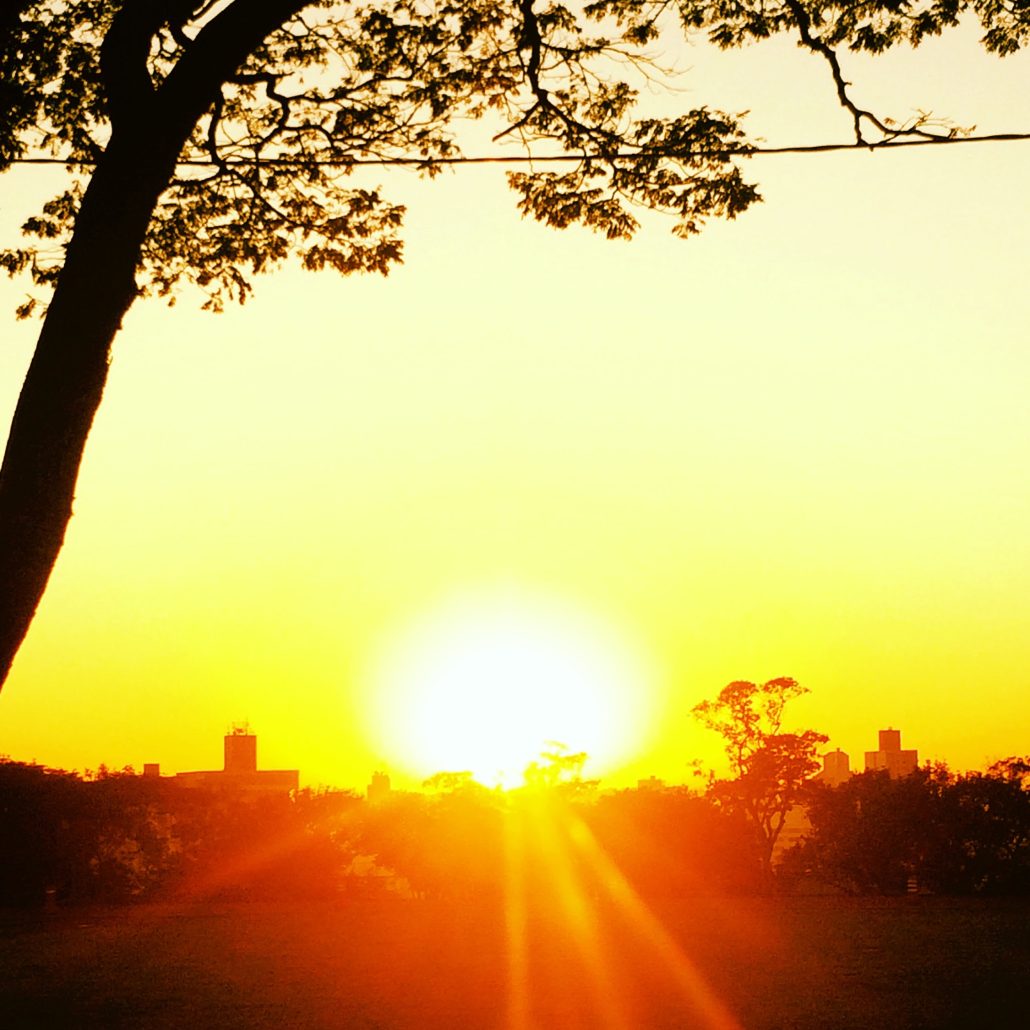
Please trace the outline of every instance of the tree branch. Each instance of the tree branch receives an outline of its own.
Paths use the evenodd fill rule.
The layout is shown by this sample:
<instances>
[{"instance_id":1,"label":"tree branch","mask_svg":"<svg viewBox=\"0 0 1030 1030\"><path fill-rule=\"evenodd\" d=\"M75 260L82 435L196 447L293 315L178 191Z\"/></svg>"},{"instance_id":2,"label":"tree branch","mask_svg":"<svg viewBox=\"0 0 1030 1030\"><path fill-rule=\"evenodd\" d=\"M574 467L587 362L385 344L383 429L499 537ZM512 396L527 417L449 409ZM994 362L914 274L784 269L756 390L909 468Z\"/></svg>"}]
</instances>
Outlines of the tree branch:
<instances>
[{"instance_id":1,"label":"tree branch","mask_svg":"<svg viewBox=\"0 0 1030 1030\"><path fill-rule=\"evenodd\" d=\"M857 144L875 146L879 141L867 140L863 134L863 121L868 122L888 140L901 136L915 136L931 140L939 140L953 137L957 130L951 126L946 134L930 132L922 127L927 124L927 116L921 115L912 125L901 127L883 121L870 111L857 106L848 93L848 89L852 84L844 79L839 60L834 49L813 33L811 18L800 0L784 0L794 16L801 42L810 50L825 59L830 68L838 99L842 107L851 115Z\"/></svg>"},{"instance_id":2,"label":"tree branch","mask_svg":"<svg viewBox=\"0 0 1030 1030\"><path fill-rule=\"evenodd\" d=\"M162 116L170 119L184 135L215 100L222 83L241 67L251 53L269 35L309 4L311 0L249 0L245 3L235 0L217 14L202 27L162 85L158 95Z\"/></svg>"}]
</instances>

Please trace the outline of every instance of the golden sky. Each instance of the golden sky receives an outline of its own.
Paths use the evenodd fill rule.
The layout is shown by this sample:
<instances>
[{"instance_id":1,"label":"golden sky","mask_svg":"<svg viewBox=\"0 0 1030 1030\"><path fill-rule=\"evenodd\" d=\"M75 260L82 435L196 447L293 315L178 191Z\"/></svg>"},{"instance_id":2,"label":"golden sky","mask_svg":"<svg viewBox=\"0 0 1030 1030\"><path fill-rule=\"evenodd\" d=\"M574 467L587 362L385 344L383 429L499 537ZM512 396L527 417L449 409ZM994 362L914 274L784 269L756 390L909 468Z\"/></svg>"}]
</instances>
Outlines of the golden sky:
<instances>
[{"instance_id":1,"label":"golden sky","mask_svg":"<svg viewBox=\"0 0 1030 1030\"><path fill-rule=\"evenodd\" d=\"M544 699L591 675L605 689L580 688L583 740L567 710L551 729L543 699L540 734L595 753L595 772L613 783L651 773L682 782L694 757L715 761L718 742L691 719L690 708L731 680L793 675L811 689L792 719L825 732L858 763L882 726L901 727L904 745L963 769L1030 748L1030 403L1030 294L1026 291L1030 142L754 159L747 167L766 203L685 243L652 215L631 244L521 222L498 168L465 168L427 185L393 172L367 175L409 205L405 263L386 280L284 271L258 281L255 301L220 316L202 315L189 294L172 310L155 301L136 305L117 341L110 383L87 450L72 525L48 593L0 701L0 754L78 769L159 761L167 772L220 766L222 733L234 719L251 721L262 767L300 767L303 783L362 786L376 767L407 783L421 775L411 734L420 688L458 666L493 680L500 707L533 681ZM968 35L848 68L862 99L902 118L921 107L984 131L1030 130L1030 57L988 58ZM676 102L751 110L750 131L776 144L847 139L848 123L817 60L782 42L731 55L684 49L688 89ZM0 414L8 421L38 327L9 321L0 358ZM7 176L0 194L0 229L9 234L57 174L36 169ZM474 697L454 751L478 733ZM22 287L2 283L0 305L12 311Z\"/></svg>"}]
</instances>

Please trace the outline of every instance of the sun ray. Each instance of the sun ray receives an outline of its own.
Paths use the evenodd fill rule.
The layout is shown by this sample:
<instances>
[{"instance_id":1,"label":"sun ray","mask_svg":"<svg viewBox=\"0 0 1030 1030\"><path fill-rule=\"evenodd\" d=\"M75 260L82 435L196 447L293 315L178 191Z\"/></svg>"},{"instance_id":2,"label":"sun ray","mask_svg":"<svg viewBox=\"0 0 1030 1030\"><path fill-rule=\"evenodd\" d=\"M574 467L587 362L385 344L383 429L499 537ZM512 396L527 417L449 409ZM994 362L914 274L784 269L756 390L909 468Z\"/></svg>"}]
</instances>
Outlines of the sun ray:
<instances>
[{"instance_id":1,"label":"sun ray","mask_svg":"<svg viewBox=\"0 0 1030 1030\"><path fill-rule=\"evenodd\" d=\"M568 837L584 857L588 866L623 914L647 942L671 974L684 1000L688 1002L709 1030L743 1030L742 1025L709 987L693 962L623 875L617 866L598 844L589 828L577 817L568 826Z\"/></svg>"},{"instance_id":2,"label":"sun ray","mask_svg":"<svg viewBox=\"0 0 1030 1030\"><path fill-rule=\"evenodd\" d=\"M631 1030L633 1025L626 1015L623 1003L614 984L614 970L606 958L601 945L601 929L592 909L589 898L582 881L577 875L567 842L559 836L560 831L551 821L545 825L546 840L545 846L552 857L551 869L556 875L556 886L567 922L571 930L593 994L599 1025L611 1030Z\"/></svg>"},{"instance_id":3,"label":"sun ray","mask_svg":"<svg viewBox=\"0 0 1030 1030\"><path fill-rule=\"evenodd\" d=\"M534 913L547 915L534 929L567 936L584 974L592 1011L589 1026L614 1030L632 1030L637 1024L629 1017L625 1000L620 994L618 971L604 945L605 937L596 913L595 901L583 880L565 831L563 812L547 797L520 798L508 816L516 827L512 834L520 853L514 857L523 869L532 868L537 875L534 884ZM521 938L514 946L525 948L528 941L528 922L523 902ZM532 997L516 998L523 1018L530 1013ZM519 960L512 958L509 968ZM516 920L519 915L515 902Z\"/></svg>"},{"instance_id":4,"label":"sun ray","mask_svg":"<svg viewBox=\"0 0 1030 1030\"><path fill-rule=\"evenodd\" d=\"M504 894L507 953L507 1030L530 1030L528 970L525 865L526 860L524 827L519 819L510 813L505 822L505 865Z\"/></svg>"}]
</instances>

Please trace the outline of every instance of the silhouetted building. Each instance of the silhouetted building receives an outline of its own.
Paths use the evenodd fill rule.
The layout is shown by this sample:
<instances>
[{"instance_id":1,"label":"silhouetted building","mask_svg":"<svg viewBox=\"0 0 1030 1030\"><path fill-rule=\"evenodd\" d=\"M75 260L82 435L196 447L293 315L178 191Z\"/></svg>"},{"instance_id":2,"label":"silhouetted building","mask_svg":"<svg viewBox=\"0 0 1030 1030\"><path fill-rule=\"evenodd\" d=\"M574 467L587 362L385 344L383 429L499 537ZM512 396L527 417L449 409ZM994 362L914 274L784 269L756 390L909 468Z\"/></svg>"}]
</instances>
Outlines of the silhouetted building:
<instances>
[{"instance_id":1,"label":"silhouetted building","mask_svg":"<svg viewBox=\"0 0 1030 1030\"><path fill-rule=\"evenodd\" d=\"M879 731L879 750L865 752L865 771L886 770L892 778L899 778L915 772L918 766L918 750L901 750L901 731L890 728Z\"/></svg>"},{"instance_id":2,"label":"silhouetted building","mask_svg":"<svg viewBox=\"0 0 1030 1030\"><path fill-rule=\"evenodd\" d=\"M173 779L176 784L184 787L220 790L246 796L286 795L299 789L299 770L258 770L257 765L257 739L245 725L234 725L224 739L224 766L222 770L178 773ZM159 764L145 764L144 776L160 776Z\"/></svg>"},{"instance_id":3,"label":"silhouetted building","mask_svg":"<svg viewBox=\"0 0 1030 1030\"><path fill-rule=\"evenodd\" d=\"M814 778L830 787L835 787L847 781L851 776L849 755L838 748L834 751L828 752L822 756L823 766L821 770Z\"/></svg>"},{"instance_id":4,"label":"silhouetted building","mask_svg":"<svg viewBox=\"0 0 1030 1030\"><path fill-rule=\"evenodd\" d=\"M664 789L666 785L663 780L653 775L638 780L636 789L640 790L659 791Z\"/></svg>"},{"instance_id":5,"label":"silhouetted building","mask_svg":"<svg viewBox=\"0 0 1030 1030\"><path fill-rule=\"evenodd\" d=\"M234 727L230 733L224 737L224 772L228 774L245 774L257 772L256 737L248 732L248 727Z\"/></svg>"},{"instance_id":6,"label":"silhouetted building","mask_svg":"<svg viewBox=\"0 0 1030 1030\"><path fill-rule=\"evenodd\" d=\"M382 800L390 794L391 790L391 783L390 778L387 774L379 771L373 773L370 783L367 788L366 794L368 801L374 803Z\"/></svg>"}]
</instances>

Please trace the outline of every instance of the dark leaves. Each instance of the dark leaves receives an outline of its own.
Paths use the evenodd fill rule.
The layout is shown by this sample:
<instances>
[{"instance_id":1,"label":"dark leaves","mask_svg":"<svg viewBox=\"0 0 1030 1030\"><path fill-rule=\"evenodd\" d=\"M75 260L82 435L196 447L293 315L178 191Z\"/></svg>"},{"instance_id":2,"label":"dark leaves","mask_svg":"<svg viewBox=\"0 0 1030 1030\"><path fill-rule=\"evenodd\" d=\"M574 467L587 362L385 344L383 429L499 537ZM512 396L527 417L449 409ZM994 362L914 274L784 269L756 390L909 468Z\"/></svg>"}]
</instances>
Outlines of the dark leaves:
<instances>
[{"instance_id":1,"label":"dark leaves","mask_svg":"<svg viewBox=\"0 0 1030 1030\"><path fill-rule=\"evenodd\" d=\"M669 213L679 236L697 234L711 217L735 218L760 198L739 168L750 149L736 118L704 107L667 120L634 117L638 87L655 72L644 48L669 26L661 22L670 5L632 0L597 0L581 10L560 3L498 3L485 0L374 0L343 7L329 0L315 0L273 32L224 83L181 155L183 161L158 205L138 265L139 292L172 297L179 283L193 283L205 291L208 307L248 297L251 275L276 267L293 254L308 268L384 272L400 259L400 209L347 183L357 161L417 158L417 170L430 175L459 153L454 134L462 119L491 117L503 123L497 135L533 151L569 158L558 168L509 174L522 213L559 229L579 224L613 239L630 237L639 227L633 209L645 207ZM73 185L24 225L35 243L0 255L0 267L12 274L29 273L38 286L55 281L89 168L104 152L111 128L99 53L121 0L78 0L74 3L15 0L0 18L0 168L31 151L69 160ZM854 3L741 0L679 0L675 7L687 30L704 30L719 46L737 46L781 32L796 32L800 16L824 45L876 52L938 33L970 9L983 21L986 47L1004 55L1023 45L1030 27L1030 6L994 0L864 0ZM177 3L175 23L159 24L133 76L151 86L132 107L160 122L161 94L183 54L215 12Z\"/></svg>"}]
</instances>

